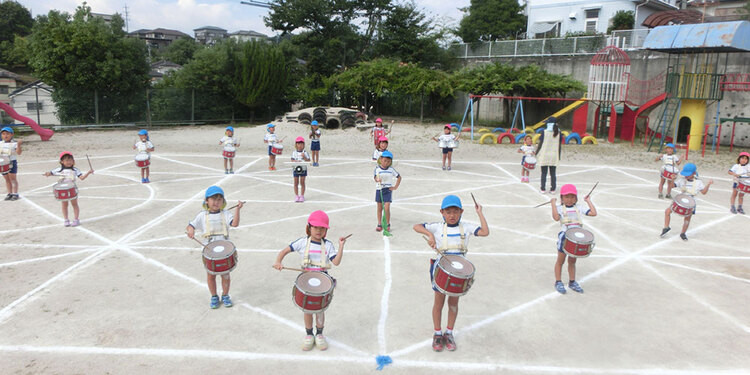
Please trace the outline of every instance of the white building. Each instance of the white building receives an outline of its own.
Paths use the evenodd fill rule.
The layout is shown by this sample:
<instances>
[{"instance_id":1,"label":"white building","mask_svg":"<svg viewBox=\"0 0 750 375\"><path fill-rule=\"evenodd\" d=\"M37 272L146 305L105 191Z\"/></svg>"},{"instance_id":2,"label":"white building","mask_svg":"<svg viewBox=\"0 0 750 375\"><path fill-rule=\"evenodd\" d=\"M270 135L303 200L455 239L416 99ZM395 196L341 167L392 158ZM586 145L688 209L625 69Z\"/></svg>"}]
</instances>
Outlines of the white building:
<instances>
[{"instance_id":1,"label":"white building","mask_svg":"<svg viewBox=\"0 0 750 375\"><path fill-rule=\"evenodd\" d=\"M53 88L40 81L37 81L21 87L10 93L10 105L18 114L29 118L35 121L40 125L59 125L61 123L56 114L56 106L52 99L52 94Z\"/></svg>"},{"instance_id":2,"label":"white building","mask_svg":"<svg viewBox=\"0 0 750 375\"><path fill-rule=\"evenodd\" d=\"M253 41L268 42L268 36L264 34L253 31L240 30L229 34L229 37L237 42L244 42Z\"/></svg>"},{"instance_id":3,"label":"white building","mask_svg":"<svg viewBox=\"0 0 750 375\"><path fill-rule=\"evenodd\" d=\"M655 12L678 9L679 0L532 0L528 0L526 10L528 15L527 32L527 38L561 37L569 33L605 33L611 24L611 20L618 11L633 11L636 17L634 29L642 28L641 23L650 15Z\"/></svg>"},{"instance_id":4,"label":"white building","mask_svg":"<svg viewBox=\"0 0 750 375\"><path fill-rule=\"evenodd\" d=\"M200 43L206 45L213 46L218 42L227 38L228 37L227 30L218 27L212 26L205 26L200 28L194 29L195 40Z\"/></svg>"}]
</instances>

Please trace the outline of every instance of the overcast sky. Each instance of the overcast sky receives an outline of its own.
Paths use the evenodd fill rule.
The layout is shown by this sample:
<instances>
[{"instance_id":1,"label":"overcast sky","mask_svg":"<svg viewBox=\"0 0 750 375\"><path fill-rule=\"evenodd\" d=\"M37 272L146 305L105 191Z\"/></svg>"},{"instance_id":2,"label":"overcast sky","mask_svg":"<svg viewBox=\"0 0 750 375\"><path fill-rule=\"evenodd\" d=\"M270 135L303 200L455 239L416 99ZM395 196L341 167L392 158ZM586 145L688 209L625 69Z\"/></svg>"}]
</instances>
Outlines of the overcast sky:
<instances>
[{"instance_id":1,"label":"overcast sky","mask_svg":"<svg viewBox=\"0 0 750 375\"><path fill-rule=\"evenodd\" d=\"M251 30L270 35L275 34L263 24L263 17L268 14L268 9L240 4L240 0L88 0L87 4L92 8L92 12L109 14L120 13L125 17L125 7L128 6L128 30L164 28L179 30L193 36L193 29L205 26L217 26L232 32L240 30ZM457 8L469 6L470 0L416 0L415 2L424 12L445 23L456 23L462 16L462 12ZM73 13L83 0L16 0L29 9L34 17L40 14L45 14L53 9Z\"/></svg>"}]
</instances>

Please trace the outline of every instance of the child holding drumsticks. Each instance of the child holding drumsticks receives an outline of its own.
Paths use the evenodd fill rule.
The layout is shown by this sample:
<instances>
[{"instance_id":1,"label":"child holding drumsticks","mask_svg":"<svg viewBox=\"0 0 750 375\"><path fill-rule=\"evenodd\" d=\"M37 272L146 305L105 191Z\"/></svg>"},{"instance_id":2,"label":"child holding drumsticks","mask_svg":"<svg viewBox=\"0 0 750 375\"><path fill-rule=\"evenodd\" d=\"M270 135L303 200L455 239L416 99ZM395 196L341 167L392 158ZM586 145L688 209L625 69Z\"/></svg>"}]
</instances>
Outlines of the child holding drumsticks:
<instances>
[{"instance_id":1,"label":"child holding drumsticks","mask_svg":"<svg viewBox=\"0 0 750 375\"><path fill-rule=\"evenodd\" d=\"M742 206L745 193L738 190L741 178L743 185L750 185L750 166L747 165L750 158L750 153L746 152L741 152L738 157L737 162L729 171L729 174L734 177L733 189L730 202L731 202L730 213L736 213L745 214ZM737 208L735 208L735 200L739 195L739 204Z\"/></svg>"},{"instance_id":2,"label":"child holding drumsticks","mask_svg":"<svg viewBox=\"0 0 750 375\"><path fill-rule=\"evenodd\" d=\"M8 193L4 200L9 201L14 201L19 199L18 191L17 170L18 172L17 161L17 155L22 155L22 140L14 140L14 130L10 127L3 127L0 132L1 136L0 147L0 155L7 157L10 164L8 171L3 173L3 175Z\"/></svg>"},{"instance_id":3,"label":"child holding drumsticks","mask_svg":"<svg viewBox=\"0 0 750 375\"><path fill-rule=\"evenodd\" d=\"M275 124L270 123L266 126L267 132L264 137L264 143L268 144L269 168L270 171L276 170L275 164L276 158L276 154L272 153L272 149L274 144L283 142L278 139L275 133Z\"/></svg>"},{"instance_id":4,"label":"child holding drumsticks","mask_svg":"<svg viewBox=\"0 0 750 375\"><path fill-rule=\"evenodd\" d=\"M302 258L302 268L305 272L316 271L326 273L331 264L338 266L342 259L346 237L339 237L339 250L337 251L332 242L325 238L329 227L329 218L325 212L319 210L311 213L308 218L306 229L306 236L296 240L280 251L273 266L277 270L283 270L282 262L285 256L292 252L298 253ZM306 335L303 341L302 349L309 352L315 345L320 350L326 350L328 345L323 332L325 321L325 312L315 313L316 332L313 337L313 314L304 312L304 320ZM334 288L336 283L334 278Z\"/></svg>"},{"instance_id":5,"label":"child holding drumsticks","mask_svg":"<svg viewBox=\"0 0 750 375\"><path fill-rule=\"evenodd\" d=\"M375 200L377 203L377 217L378 223L376 229L379 232L383 230L383 211L385 211L385 221L387 226L386 230L390 232L390 205L392 201L392 192L398 189L402 179L400 175L392 166L393 154L389 151L384 151L378 160L379 165L375 167L374 174L374 179L376 183L376 193Z\"/></svg>"},{"instance_id":6,"label":"child holding drumsticks","mask_svg":"<svg viewBox=\"0 0 750 375\"><path fill-rule=\"evenodd\" d=\"M529 183L529 179L530 171L524 167L524 163L526 158L530 156L534 157L535 153L535 147L532 142L533 142L532 135L526 135L524 138L524 144L519 148L517 152L523 154L522 161L521 160L522 168L522 175L521 182Z\"/></svg>"},{"instance_id":7,"label":"child holding drumsticks","mask_svg":"<svg viewBox=\"0 0 750 375\"><path fill-rule=\"evenodd\" d=\"M671 191L674 186L674 179L668 180L664 177L664 173L666 169L673 169L676 174L677 167L680 163L680 160L678 156L674 154L675 150L675 146L671 143L667 143L665 146L665 153L661 156L656 158L655 161L662 161L663 164L660 170L660 182L658 188L658 198L661 199L665 197L662 192L665 181L667 181L667 193L666 198L671 199Z\"/></svg>"},{"instance_id":8,"label":"child holding drumsticks","mask_svg":"<svg viewBox=\"0 0 750 375\"><path fill-rule=\"evenodd\" d=\"M202 233L202 237L209 243L220 240L228 240L229 236L228 232L230 227L237 227L240 222L240 210L243 206L245 202L239 201L234 212L224 210L226 203L224 190L217 186L210 186L205 193L205 199L203 205L204 209L189 223L186 229L186 233L189 238L194 239L196 230ZM222 295L220 300L217 291L216 275L207 272L207 282L208 288L211 294L210 309L217 309L221 300L225 307L232 307L233 305L229 293L231 281L229 272L221 275L222 287Z\"/></svg>"},{"instance_id":9,"label":"child holding drumsticks","mask_svg":"<svg viewBox=\"0 0 750 375\"><path fill-rule=\"evenodd\" d=\"M699 192L705 195L708 191L711 184L713 184L713 180L709 180L707 184L704 184L703 181L697 178L697 166L692 163L686 163L680 173L681 178L675 182L675 188L679 189L681 193L683 193L693 197ZM661 237L664 237L670 230L670 224L672 209L672 204L665 211L664 227L661 233ZM683 227L680 236L682 240L687 241L686 232L689 226L692 217L696 211L693 207L692 213L684 217Z\"/></svg>"},{"instance_id":10,"label":"child holding drumsticks","mask_svg":"<svg viewBox=\"0 0 750 375\"><path fill-rule=\"evenodd\" d=\"M481 205L476 204L475 208L480 220L480 226L468 223L461 222L463 210L460 198L454 195L447 195L442 202L440 212L443 217L444 221L440 222L415 224L413 229L417 232L427 236L429 246L443 254L436 259L431 259L430 272L431 281L433 281L435 264L439 261L442 255L464 255L468 249L468 243L470 235L483 237L489 235L489 227L483 214ZM448 296L448 316L446 330L443 334L441 329L442 313L446 295L442 293L433 284L434 298L432 315L434 330L432 347L434 351L441 351L445 348L449 351L457 350L453 334L458 312L459 296Z\"/></svg>"},{"instance_id":11,"label":"child holding drumsticks","mask_svg":"<svg viewBox=\"0 0 750 375\"><path fill-rule=\"evenodd\" d=\"M584 199L588 207L578 203L577 190L575 186L571 184L566 184L561 187L560 191L561 205L556 205L556 198L551 198L552 214L552 218L561 223L561 230L558 234L557 249L558 250L557 259L554 268L555 280L555 289L562 294L566 293L565 287L561 280L562 267L565 262L566 258L568 258L569 288L579 293L583 293L583 290L575 280L576 272L576 257L568 257L563 250L565 234L568 229L582 227L582 216L589 216L593 217L597 215L596 209L588 195Z\"/></svg>"},{"instance_id":12,"label":"child holding drumsticks","mask_svg":"<svg viewBox=\"0 0 750 375\"><path fill-rule=\"evenodd\" d=\"M223 155L225 174L234 174L233 168L234 154L235 149L240 145L238 139L234 137L234 129L232 126L228 126L225 130L225 134L219 141L219 145L223 146L225 152ZM231 157L227 157L226 151L231 151Z\"/></svg>"},{"instance_id":13,"label":"child holding drumsticks","mask_svg":"<svg viewBox=\"0 0 750 375\"><path fill-rule=\"evenodd\" d=\"M452 128L450 124L446 124L443 129L444 133L437 138L433 137L432 139L437 142L447 145L451 142L457 141L457 137L451 133ZM442 170L451 170L453 147L442 147ZM447 168L446 165L446 159L447 161Z\"/></svg>"},{"instance_id":14,"label":"child holding drumsticks","mask_svg":"<svg viewBox=\"0 0 750 375\"><path fill-rule=\"evenodd\" d=\"M306 187L305 182L307 175L307 165L302 163L311 161L310 155L304 149L305 144L303 137L300 136L295 139L295 151L292 152L291 157L291 162L300 164L293 164L293 179L295 198L295 202L304 202L305 200L304 196ZM298 190L300 194L298 196Z\"/></svg>"},{"instance_id":15,"label":"child holding drumsticks","mask_svg":"<svg viewBox=\"0 0 750 375\"><path fill-rule=\"evenodd\" d=\"M60 155L60 167L57 168L51 171L45 172L44 176L61 176L60 182L68 181L74 184L76 177L83 181L90 175L94 173L93 169L89 170L85 175L79 169L75 167L75 160L71 152L67 151L63 151ZM61 201L64 220L64 227L74 226L73 227L80 225L79 216L80 211L78 203L77 194L76 197L70 200L70 204L72 205L74 214L74 219L71 223L68 218L68 200Z\"/></svg>"},{"instance_id":16,"label":"child holding drumsticks","mask_svg":"<svg viewBox=\"0 0 750 375\"><path fill-rule=\"evenodd\" d=\"M139 154L145 154L150 161L150 152L154 152L154 146L150 139L148 132L144 128L138 132L139 140L133 145L133 149L138 151ZM144 168L140 168L141 171L142 183L149 183L150 172L150 168L148 166Z\"/></svg>"}]
</instances>

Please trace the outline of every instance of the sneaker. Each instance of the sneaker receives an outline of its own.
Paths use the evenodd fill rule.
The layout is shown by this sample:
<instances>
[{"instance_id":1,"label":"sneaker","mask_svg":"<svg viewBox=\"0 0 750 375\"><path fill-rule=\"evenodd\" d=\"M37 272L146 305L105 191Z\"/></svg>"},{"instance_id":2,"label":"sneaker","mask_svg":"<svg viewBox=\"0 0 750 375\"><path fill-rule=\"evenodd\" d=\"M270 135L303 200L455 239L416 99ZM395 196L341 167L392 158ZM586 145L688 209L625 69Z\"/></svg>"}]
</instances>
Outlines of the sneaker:
<instances>
[{"instance_id":1,"label":"sneaker","mask_svg":"<svg viewBox=\"0 0 750 375\"><path fill-rule=\"evenodd\" d=\"M311 335L306 335L303 341L302 350L305 351L310 351L313 347L315 343L315 338Z\"/></svg>"},{"instance_id":2,"label":"sneaker","mask_svg":"<svg viewBox=\"0 0 750 375\"><path fill-rule=\"evenodd\" d=\"M680 238L684 241L688 241L688 239L685 233L681 233L680 236Z\"/></svg>"},{"instance_id":3,"label":"sneaker","mask_svg":"<svg viewBox=\"0 0 750 375\"><path fill-rule=\"evenodd\" d=\"M149 178L145 178L145 182L144 180L145 183L150 183L150 182Z\"/></svg>"},{"instance_id":4,"label":"sneaker","mask_svg":"<svg viewBox=\"0 0 750 375\"><path fill-rule=\"evenodd\" d=\"M737 208L737 212L740 214L745 214L744 210L743 210L742 206L740 206ZM15 195L13 200L14 200L18 199L18 195Z\"/></svg>"},{"instance_id":5,"label":"sneaker","mask_svg":"<svg viewBox=\"0 0 750 375\"><path fill-rule=\"evenodd\" d=\"M71 222L70 226L75 227L79 225L80 225L80 221L77 219L76 219Z\"/></svg>"},{"instance_id":6,"label":"sneaker","mask_svg":"<svg viewBox=\"0 0 750 375\"><path fill-rule=\"evenodd\" d=\"M276 169L275 165L274 167L271 167L271 170L275 171Z\"/></svg>"},{"instance_id":7,"label":"sneaker","mask_svg":"<svg viewBox=\"0 0 750 375\"><path fill-rule=\"evenodd\" d=\"M316 163L313 163L314 168L315 167L319 166L319 163L315 162Z\"/></svg>"},{"instance_id":8,"label":"sneaker","mask_svg":"<svg viewBox=\"0 0 750 375\"><path fill-rule=\"evenodd\" d=\"M229 170L225 170L225 174L229 174Z\"/></svg>"},{"instance_id":9,"label":"sneaker","mask_svg":"<svg viewBox=\"0 0 750 375\"><path fill-rule=\"evenodd\" d=\"M302 195L300 195L299 198L299 202L304 202L305 200L304 196Z\"/></svg>"},{"instance_id":10,"label":"sneaker","mask_svg":"<svg viewBox=\"0 0 750 375\"><path fill-rule=\"evenodd\" d=\"M233 169L230 169L229 172L229 174L234 174L234 173Z\"/></svg>"},{"instance_id":11,"label":"sneaker","mask_svg":"<svg viewBox=\"0 0 750 375\"><path fill-rule=\"evenodd\" d=\"M315 337L314 342L318 349L322 351L327 349L328 345L325 337L321 334L317 334Z\"/></svg>"},{"instance_id":12,"label":"sneaker","mask_svg":"<svg viewBox=\"0 0 750 375\"><path fill-rule=\"evenodd\" d=\"M300 196L296 195L295 196L294 202L299 202L299 197Z\"/></svg>"},{"instance_id":13,"label":"sneaker","mask_svg":"<svg viewBox=\"0 0 750 375\"><path fill-rule=\"evenodd\" d=\"M664 227L661 233L660 237L664 237L670 230L671 229L670 227L666 227L665 229Z\"/></svg>"},{"instance_id":14,"label":"sneaker","mask_svg":"<svg viewBox=\"0 0 750 375\"><path fill-rule=\"evenodd\" d=\"M15 201L21 198L19 196L18 194L14 194L12 195L10 200L13 201ZM744 213L743 211L742 213ZM740 209L741 211L741 208Z\"/></svg>"},{"instance_id":15,"label":"sneaker","mask_svg":"<svg viewBox=\"0 0 750 375\"><path fill-rule=\"evenodd\" d=\"M664 194L663 193L659 193L658 195L658 199L662 199L664 198Z\"/></svg>"},{"instance_id":16,"label":"sneaker","mask_svg":"<svg viewBox=\"0 0 750 375\"><path fill-rule=\"evenodd\" d=\"M737 210L735 207L736 206L731 206L730 208L730 212L734 214L737 214L738 211Z\"/></svg>"},{"instance_id":17,"label":"sneaker","mask_svg":"<svg viewBox=\"0 0 750 375\"><path fill-rule=\"evenodd\" d=\"M446 170L446 167L444 166L442 166L442 170Z\"/></svg>"},{"instance_id":18,"label":"sneaker","mask_svg":"<svg viewBox=\"0 0 750 375\"><path fill-rule=\"evenodd\" d=\"M391 226L389 223L386 228L386 230L390 232L391 230Z\"/></svg>"},{"instance_id":19,"label":"sneaker","mask_svg":"<svg viewBox=\"0 0 750 375\"><path fill-rule=\"evenodd\" d=\"M12 194L8 194L5 198L4 200L6 201L10 201L12 198Z\"/></svg>"},{"instance_id":20,"label":"sneaker","mask_svg":"<svg viewBox=\"0 0 750 375\"><path fill-rule=\"evenodd\" d=\"M213 309L217 309L219 306L220 301L218 296L212 296L210 302L210 308Z\"/></svg>"},{"instance_id":21,"label":"sneaker","mask_svg":"<svg viewBox=\"0 0 750 375\"><path fill-rule=\"evenodd\" d=\"M457 347L456 346L454 338L452 334L453 333L447 333L447 332L443 334L443 338L445 349L449 351L455 351Z\"/></svg>"},{"instance_id":22,"label":"sneaker","mask_svg":"<svg viewBox=\"0 0 750 375\"><path fill-rule=\"evenodd\" d=\"M555 190L551 190L550 189L549 194L553 195L557 192Z\"/></svg>"},{"instance_id":23,"label":"sneaker","mask_svg":"<svg viewBox=\"0 0 750 375\"><path fill-rule=\"evenodd\" d=\"M233 304L229 295L222 295L221 298L223 305L228 308L233 306Z\"/></svg>"},{"instance_id":24,"label":"sneaker","mask_svg":"<svg viewBox=\"0 0 750 375\"><path fill-rule=\"evenodd\" d=\"M434 334L433 339L432 347L434 351L438 352L442 351L444 347L443 340L443 336L438 334Z\"/></svg>"},{"instance_id":25,"label":"sneaker","mask_svg":"<svg viewBox=\"0 0 750 375\"><path fill-rule=\"evenodd\" d=\"M64 219L64 226L66 227L70 227L71 225L70 221L66 219L65 221Z\"/></svg>"},{"instance_id":26,"label":"sneaker","mask_svg":"<svg viewBox=\"0 0 750 375\"><path fill-rule=\"evenodd\" d=\"M576 281L572 281L570 282L569 282L568 286L570 289L576 291L574 292L582 293L584 292L582 288L580 286Z\"/></svg>"},{"instance_id":27,"label":"sneaker","mask_svg":"<svg viewBox=\"0 0 750 375\"><path fill-rule=\"evenodd\" d=\"M451 166L448 166L447 169L449 172L451 170Z\"/></svg>"},{"instance_id":28,"label":"sneaker","mask_svg":"<svg viewBox=\"0 0 750 375\"><path fill-rule=\"evenodd\" d=\"M566 294L566 290L564 284L560 281L556 281L555 286L555 288L558 292L562 294Z\"/></svg>"},{"instance_id":29,"label":"sneaker","mask_svg":"<svg viewBox=\"0 0 750 375\"><path fill-rule=\"evenodd\" d=\"M544 189L540 189L540 193L542 194L546 194L546 190Z\"/></svg>"},{"instance_id":30,"label":"sneaker","mask_svg":"<svg viewBox=\"0 0 750 375\"><path fill-rule=\"evenodd\" d=\"M146 179L144 178L142 178L141 181L142 183L146 183Z\"/></svg>"},{"instance_id":31,"label":"sneaker","mask_svg":"<svg viewBox=\"0 0 750 375\"><path fill-rule=\"evenodd\" d=\"M274 169L274 168L269 166L268 169L269 171L273 171Z\"/></svg>"},{"instance_id":32,"label":"sneaker","mask_svg":"<svg viewBox=\"0 0 750 375\"><path fill-rule=\"evenodd\" d=\"M665 198L669 199L673 199L672 198L671 194L666 194Z\"/></svg>"},{"instance_id":33,"label":"sneaker","mask_svg":"<svg viewBox=\"0 0 750 375\"><path fill-rule=\"evenodd\" d=\"M376 230L377 232L381 232L383 228L382 229L382 225L378 224L380 225L377 225Z\"/></svg>"}]
</instances>

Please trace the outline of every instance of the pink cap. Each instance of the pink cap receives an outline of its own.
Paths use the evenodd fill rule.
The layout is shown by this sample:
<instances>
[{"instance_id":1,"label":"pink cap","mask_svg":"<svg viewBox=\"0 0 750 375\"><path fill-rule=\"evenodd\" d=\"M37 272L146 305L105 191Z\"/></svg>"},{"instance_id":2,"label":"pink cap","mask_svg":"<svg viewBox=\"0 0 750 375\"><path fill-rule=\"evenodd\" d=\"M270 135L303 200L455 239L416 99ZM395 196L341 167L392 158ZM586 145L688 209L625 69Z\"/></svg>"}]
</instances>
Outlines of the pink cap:
<instances>
[{"instance_id":1,"label":"pink cap","mask_svg":"<svg viewBox=\"0 0 750 375\"><path fill-rule=\"evenodd\" d=\"M446 128L452 128L450 124L447 124L443 127Z\"/></svg>"},{"instance_id":2,"label":"pink cap","mask_svg":"<svg viewBox=\"0 0 750 375\"><path fill-rule=\"evenodd\" d=\"M377 118L375 121L377 124L378 122L382 123L382 119L381 118Z\"/></svg>"},{"instance_id":3,"label":"pink cap","mask_svg":"<svg viewBox=\"0 0 750 375\"><path fill-rule=\"evenodd\" d=\"M380 142L388 142L388 138L384 136L380 136L378 140Z\"/></svg>"},{"instance_id":4,"label":"pink cap","mask_svg":"<svg viewBox=\"0 0 750 375\"><path fill-rule=\"evenodd\" d=\"M308 219L308 224L312 226L320 227L329 228L329 217L324 211L318 210L311 213Z\"/></svg>"},{"instance_id":5,"label":"pink cap","mask_svg":"<svg viewBox=\"0 0 750 375\"><path fill-rule=\"evenodd\" d=\"M64 151L60 153L59 158L60 159L61 159L66 155L70 155L72 158L73 154L69 151Z\"/></svg>"},{"instance_id":6,"label":"pink cap","mask_svg":"<svg viewBox=\"0 0 750 375\"><path fill-rule=\"evenodd\" d=\"M566 184L561 187L560 192L561 196L571 194L577 195L577 190L574 184Z\"/></svg>"},{"instance_id":7,"label":"pink cap","mask_svg":"<svg viewBox=\"0 0 750 375\"><path fill-rule=\"evenodd\" d=\"M304 143L305 141L303 137L302 136L298 136L295 140L295 143L301 142Z\"/></svg>"},{"instance_id":8,"label":"pink cap","mask_svg":"<svg viewBox=\"0 0 750 375\"><path fill-rule=\"evenodd\" d=\"M745 156L749 158L750 158L750 153L746 152L741 152L739 155L739 157Z\"/></svg>"}]
</instances>

